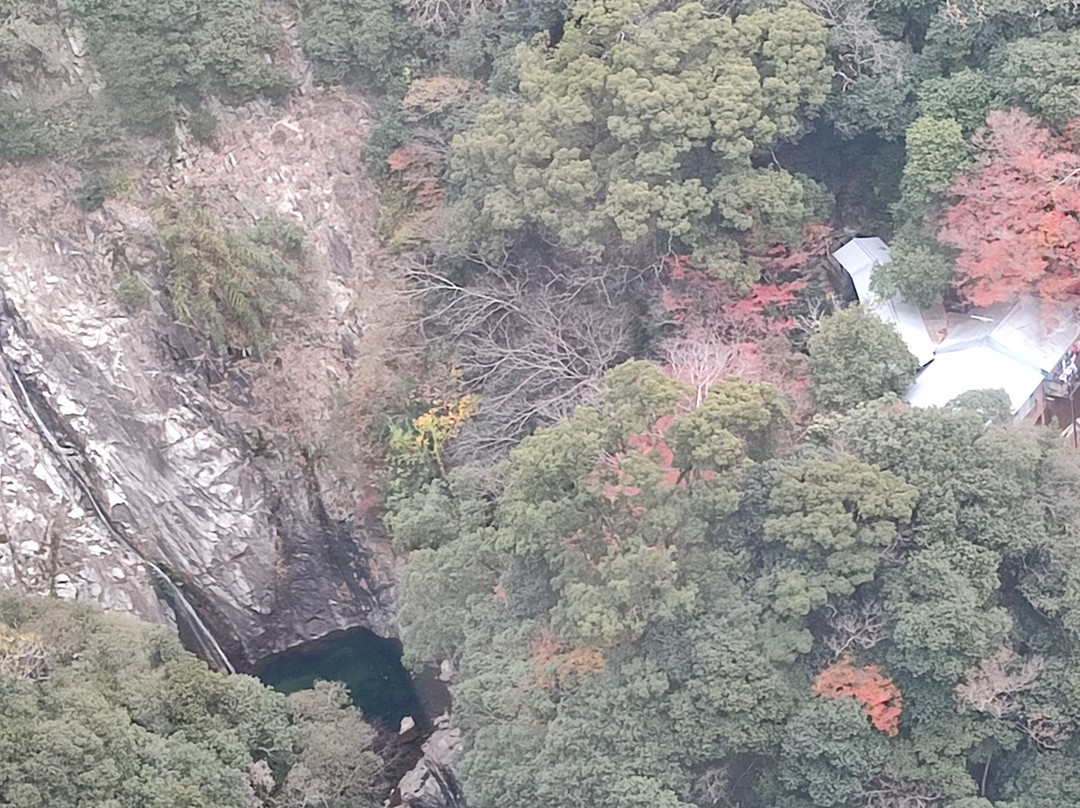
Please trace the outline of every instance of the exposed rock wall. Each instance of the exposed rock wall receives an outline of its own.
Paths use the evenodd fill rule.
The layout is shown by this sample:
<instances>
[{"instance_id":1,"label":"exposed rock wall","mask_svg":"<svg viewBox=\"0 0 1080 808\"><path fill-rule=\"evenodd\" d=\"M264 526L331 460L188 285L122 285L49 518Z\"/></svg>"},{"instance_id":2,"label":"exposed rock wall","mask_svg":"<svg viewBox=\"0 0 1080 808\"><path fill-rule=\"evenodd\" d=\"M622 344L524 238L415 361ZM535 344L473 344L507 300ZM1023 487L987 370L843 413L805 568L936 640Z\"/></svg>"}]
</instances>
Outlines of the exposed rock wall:
<instances>
[{"instance_id":1,"label":"exposed rock wall","mask_svg":"<svg viewBox=\"0 0 1080 808\"><path fill-rule=\"evenodd\" d=\"M465 808L466 802L460 785L453 771L453 765L463 749L463 743L459 729L451 728L448 714L435 720L435 729L422 745L422 757L399 783L396 793L399 804L411 808Z\"/></svg>"},{"instance_id":2,"label":"exposed rock wall","mask_svg":"<svg viewBox=\"0 0 1080 808\"><path fill-rule=\"evenodd\" d=\"M363 108L345 97L299 97L285 110L261 106L226 121L215 148L194 149L155 178L136 177L157 193L184 186L201 188L208 201L241 224L270 209L303 222L308 233L306 308L284 316L275 361L262 366L222 363L197 336L172 321L166 300L156 291L149 310L130 317L117 303L113 289L117 244L159 291L166 266L145 199L107 203L102 211L84 215L67 201L75 177L60 167L0 168L0 181L18 190L1 200L0 233L0 481L0 584L28 591L89 599L154 620L169 619L140 558L113 538L73 484L66 463L78 462L112 521L137 551L171 571L239 667L297 643L354 625L385 635L393 634L394 562L362 491L351 484L331 428L334 397L371 368L372 357L387 349L377 322L391 312L372 295L380 287L374 266L374 202L360 170ZM19 404L12 373L31 389L46 423L35 423ZM49 448L43 427L65 447L60 457Z\"/></svg>"}]
</instances>

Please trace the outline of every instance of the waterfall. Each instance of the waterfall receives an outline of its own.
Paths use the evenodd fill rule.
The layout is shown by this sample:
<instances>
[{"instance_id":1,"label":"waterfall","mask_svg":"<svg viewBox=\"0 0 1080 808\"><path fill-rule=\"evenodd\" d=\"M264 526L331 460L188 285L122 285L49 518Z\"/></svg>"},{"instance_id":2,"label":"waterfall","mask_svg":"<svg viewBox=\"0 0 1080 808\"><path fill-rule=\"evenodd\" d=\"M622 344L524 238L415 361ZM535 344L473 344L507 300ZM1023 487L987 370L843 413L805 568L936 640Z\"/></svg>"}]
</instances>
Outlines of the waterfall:
<instances>
[{"instance_id":1,"label":"waterfall","mask_svg":"<svg viewBox=\"0 0 1080 808\"><path fill-rule=\"evenodd\" d=\"M200 617L181 589L158 564L150 559L131 542L104 511L79 462L77 449L61 443L42 418L18 370L5 361L9 383L17 401L59 463L70 473L76 485L112 538L139 558L151 571L160 593L172 609L179 624L187 626L198 644L204 658L219 670L235 673L235 669L213 634Z\"/></svg>"}]
</instances>

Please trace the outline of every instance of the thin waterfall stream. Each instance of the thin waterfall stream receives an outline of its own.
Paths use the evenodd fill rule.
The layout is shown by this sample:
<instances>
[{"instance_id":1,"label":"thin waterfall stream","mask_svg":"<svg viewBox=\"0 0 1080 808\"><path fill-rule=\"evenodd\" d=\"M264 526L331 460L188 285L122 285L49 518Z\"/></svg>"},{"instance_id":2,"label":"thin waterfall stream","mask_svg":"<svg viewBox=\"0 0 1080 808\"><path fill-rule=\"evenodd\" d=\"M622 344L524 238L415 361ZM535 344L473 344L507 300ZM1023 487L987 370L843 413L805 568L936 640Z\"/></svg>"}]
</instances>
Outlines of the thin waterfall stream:
<instances>
[{"instance_id":1,"label":"thin waterfall stream","mask_svg":"<svg viewBox=\"0 0 1080 808\"><path fill-rule=\"evenodd\" d=\"M4 357L5 377L18 404L57 461L69 472L76 486L113 539L138 557L151 571L161 594L175 614L177 622L188 629L188 633L199 647L200 655L216 668L231 673L237 672L217 640L180 588L159 565L134 546L103 509L80 464L78 450L60 442L41 416L19 371Z\"/></svg>"}]
</instances>

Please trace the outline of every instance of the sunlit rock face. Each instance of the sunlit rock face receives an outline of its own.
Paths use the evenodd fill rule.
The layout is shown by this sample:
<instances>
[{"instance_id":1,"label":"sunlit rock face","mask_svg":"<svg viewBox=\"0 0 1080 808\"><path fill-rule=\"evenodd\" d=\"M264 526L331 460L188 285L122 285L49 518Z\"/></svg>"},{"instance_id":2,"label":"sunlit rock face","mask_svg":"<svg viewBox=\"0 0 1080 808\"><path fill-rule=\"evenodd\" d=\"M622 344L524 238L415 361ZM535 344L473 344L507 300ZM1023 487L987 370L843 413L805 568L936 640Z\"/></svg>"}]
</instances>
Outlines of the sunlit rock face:
<instances>
[{"instance_id":1,"label":"sunlit rock face","mask_svg":"<svg viewBox=\"0 0 1080 808\"><path fill-rule=\"evenodd\" d=\"M394 562L370 505L353 507L343 478L311 456L308 443L267 420L267 391L298 397L252 362L223 362L195 333L175 323L159 291L137 315L125 311L115 298L115 252L118 243L158 283L167 266L147 200L111 202L89 215L75 209L66 190L79 182L78 174L57 165L0 170L5 187L15 192L0 204L0 585L25 591L88 600L157 621L172 620L170 609L157 597L143 558L160 564L181 586L237 666L334 631L361 625L383 636L393 634ZM355 371L372 307L360 291L372 285L370 258L374 211L361 177L339 173L347 153L355 166L358 141L307 128L301 113L312 113L321 124L362 120L355 111L326 101L327 109L257 110L222 132L219 150L171 167L174 182L204 183L209 199L234 195L238 222L256 207L277 147L287 164L274 166L275 193L263 198L266 211L295 217L307 230L309 310L304 312L305 331L282 336L283 356L302 356L311 381L302 385L312 424L324 417L316 406L332 398L335 384ZM101 514L73 481L73 467L86 477Z\"/></svg>"}]
</instances>

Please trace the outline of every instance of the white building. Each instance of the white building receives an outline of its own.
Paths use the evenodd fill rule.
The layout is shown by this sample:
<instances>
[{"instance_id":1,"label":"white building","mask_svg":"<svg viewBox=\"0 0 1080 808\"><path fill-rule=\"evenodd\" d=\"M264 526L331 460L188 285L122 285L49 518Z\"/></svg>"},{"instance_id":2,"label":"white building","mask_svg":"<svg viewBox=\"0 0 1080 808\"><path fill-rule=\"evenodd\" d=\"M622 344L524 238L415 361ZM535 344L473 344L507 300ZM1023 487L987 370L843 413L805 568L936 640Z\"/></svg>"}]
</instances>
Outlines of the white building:
<instances>
[{"instance_id":1,"label":"white building","mask_svg":"<svg viewBox=\"0 0 1080 808\"><path fill-rule=\"evenodd\" d=\"M874 268L891 260L887 246L879 237L854 238L832 254L852 279L860 304L874 313L882 320L895 326L906 345L922 366L934 359L935 344L929 333L922 314L918 308L905 302L897 296L884 301L870 289L870 283Z\"/></svg>"},{"instance_id":2,"label":"white building","mask_svg":"<svg viewBox=\"0 0 1080 808\"><path fill-rule=\"evenodd\" d=\"M962 393L980 389L1002 389L1007 393L1015 419L1043 420L1049 398L1073 394L1077 377L1076 343L1080 336L1080 321L1075 304L1046 305L1031 296L985 308L970 309L966 314L946 314L943 327L935 336L927 326L922 311L896 298L882 302L868 287L874 268L890 260L888 248L879 238L854 238L832 255L851 277L860 301L884 321L894 325L922 368L905 399L917 407L945 406Z\"/></svg>"}]
</instances>

